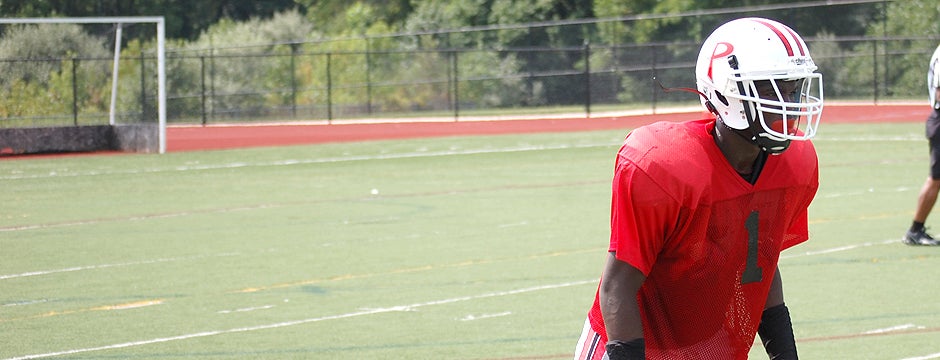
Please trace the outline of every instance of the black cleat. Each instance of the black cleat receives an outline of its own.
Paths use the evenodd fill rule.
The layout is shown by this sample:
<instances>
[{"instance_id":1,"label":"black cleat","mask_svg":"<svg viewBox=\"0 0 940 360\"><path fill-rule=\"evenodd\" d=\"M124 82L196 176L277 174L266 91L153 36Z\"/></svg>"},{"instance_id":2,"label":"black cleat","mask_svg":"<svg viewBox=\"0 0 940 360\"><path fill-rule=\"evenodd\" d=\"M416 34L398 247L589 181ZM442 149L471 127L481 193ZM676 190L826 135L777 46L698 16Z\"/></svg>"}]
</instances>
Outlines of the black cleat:
<instances>
[{"instance_id":1,"label":"black cleat","mask_svg":"<svg viewBox=\"0 0 940 360\"><path fill-rule=\"evenodd\" d=\"M903 243L908 245L915 246L940 246L940 241L934 239L931 235L927 234L925 229L922 229L918 231L912 231L908 230L902 240Z\"/></svg>"}]
</instances>

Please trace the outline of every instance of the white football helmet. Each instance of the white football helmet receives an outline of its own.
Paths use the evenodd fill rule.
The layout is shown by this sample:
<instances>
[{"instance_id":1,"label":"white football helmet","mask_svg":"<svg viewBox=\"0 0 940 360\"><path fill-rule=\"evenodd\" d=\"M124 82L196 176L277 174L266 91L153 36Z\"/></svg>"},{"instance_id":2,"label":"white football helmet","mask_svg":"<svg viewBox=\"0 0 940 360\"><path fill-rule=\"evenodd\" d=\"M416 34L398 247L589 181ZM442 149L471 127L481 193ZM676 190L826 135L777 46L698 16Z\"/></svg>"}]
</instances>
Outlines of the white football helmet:
<instances>
[{"instance_id":1,"label":"white football helmet","mask_svg":"<svg viewBox=\"0 0 940 360\"><path fill-rule=\"evenodd\" d=\"M761 18L744 18L731 21L719 27L704 41L696 63L696 77L698 90L702 93L702 104L728 126L735 129L765 151L772 153L782 153L789 145L790 140L807 140L815 135L823 107L822 75L816 72L817 68L804 41L795 31L777 21Z\"/></svg>"}]
</instances>

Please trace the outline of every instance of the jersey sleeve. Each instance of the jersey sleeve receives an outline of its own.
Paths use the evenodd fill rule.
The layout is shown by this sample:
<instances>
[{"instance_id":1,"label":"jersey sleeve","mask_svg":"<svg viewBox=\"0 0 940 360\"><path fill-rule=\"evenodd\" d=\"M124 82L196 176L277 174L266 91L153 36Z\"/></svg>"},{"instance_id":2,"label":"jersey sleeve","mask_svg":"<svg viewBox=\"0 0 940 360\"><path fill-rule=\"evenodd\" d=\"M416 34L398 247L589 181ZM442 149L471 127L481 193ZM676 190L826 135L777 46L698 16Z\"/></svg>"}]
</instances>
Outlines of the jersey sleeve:
<instances>
[{"instance_id":1,"label":"jersey sleeve","mask_svg":"<svg viewBox=\"0 0 940 360\"><path fill-rule=\"evenodd\" d=\"M927 77L928 87L928 94L931 105L935 109L940 109L940 101L937 100L937 92L940 87L940 46L938 46L933 54L929 64Z\"/></svg>"},{"instance_id":2,"label":"jersey sleeve","mask_svg":"<svg viewBox=\"0 0 940 360\"><path fill-rule=\"evenodd\" d=\"M678 212L677 202L660 186L630 160L621 158L616 168L612 186L610 251L615 253L616 258L629 264L641 271L644 275L648 275L666 241L667 235L674 228Z\"/></svg>"},{"instance_id":3,"label":"jersey sleeve","mask_svg":"<svg viewBox=\"0 0 940 360\"><path fill-rule=\"evenodd\" d=\"M808 214L806 209L804 208L793 220L786 234L781 250L783 250L794 246L806 241L809 237L808 230Z\"/></svg>"},{"instance_id":4,"label":"jersey sleeve","mask_svg":"<svg viewBox=\"0 0 940 360\"><path fill-rule=\"evenodd\" d=\"M787 230L787 236L784 240L781 250L783 250L801 243L809 239L808 226L808 208L813 200L818 189L818 162L815 158L815 151L812 151L813 156L812 160L815 164L812 168L812 173L809 178L809 182L804 186L803 195L796 214Z\"/></svg>"}]
</instances>

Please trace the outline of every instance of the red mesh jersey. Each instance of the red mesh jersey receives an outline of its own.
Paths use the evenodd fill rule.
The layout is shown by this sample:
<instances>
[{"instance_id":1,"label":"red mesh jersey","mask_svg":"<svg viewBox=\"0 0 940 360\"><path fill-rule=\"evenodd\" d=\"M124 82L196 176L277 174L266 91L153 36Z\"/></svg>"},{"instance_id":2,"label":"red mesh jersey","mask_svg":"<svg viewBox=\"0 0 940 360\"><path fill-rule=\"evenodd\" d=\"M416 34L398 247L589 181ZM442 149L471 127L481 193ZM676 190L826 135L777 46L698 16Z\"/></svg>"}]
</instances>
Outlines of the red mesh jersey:
<instances>
[{"instance_id":1,"label":"red mesh jersey","mask_svg":"<svg viewBox=\"0 0 940 360\"><path fill-rule=\"evenodd\" d=\"M682 123L658 123L636 129L629 135L618 154L612 188L610 251L615 251L617 258L632 265L648 276L638 295L643 320L648 359L746 359L754 339L780 252L808 239L807 209L818 187L818 165L815 150L809 141L793 141L786 152L768 158L756 183L752 185L735 172L717 147L711 134L715 121L707 119ZM588 317L595 331L606 334L597 299Z\"/></svg>"}]
</instances>

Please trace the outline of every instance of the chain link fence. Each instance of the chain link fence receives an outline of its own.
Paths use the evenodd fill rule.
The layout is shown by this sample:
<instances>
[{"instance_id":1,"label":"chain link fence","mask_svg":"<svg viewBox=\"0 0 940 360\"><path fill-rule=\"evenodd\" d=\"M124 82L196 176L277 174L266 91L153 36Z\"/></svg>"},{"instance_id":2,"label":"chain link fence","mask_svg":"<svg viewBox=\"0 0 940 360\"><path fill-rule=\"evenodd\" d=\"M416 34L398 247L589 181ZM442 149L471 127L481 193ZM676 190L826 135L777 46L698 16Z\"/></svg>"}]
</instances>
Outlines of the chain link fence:
<instances>
[{"instance_id":1,"label":"chain link fence","mask_svg":"<svg viewBox=\"0 0 940 360\"><path fill-rule=\"evenodd\" d=\"M650 110L679 105L697 105L696 95L685 92L665 92L659 87L694 87L694 64L700 44L691 42L493 49L453 48L419 50L308 51L297 45L271 45L264 51L239 51L169 52L167 56L167 119L169 124L198 124L303 121L341 122L406 117L444 117L458 121L465 116L557 112L592 114L617 110ZM16 81L3 83L4 99L0 101L0 127L34 127L108 124L113 58L69 57L37 60L0 59L0 73L17 74ZM874 102L925 99L924 78L927 61L939 39L920 37L891 38L833 37L806 39L824 77L826 99ZM120 123L153 122L156 116L156 58L143 52L121 58L116 109Z\"/></svg>"}]
</instances>

